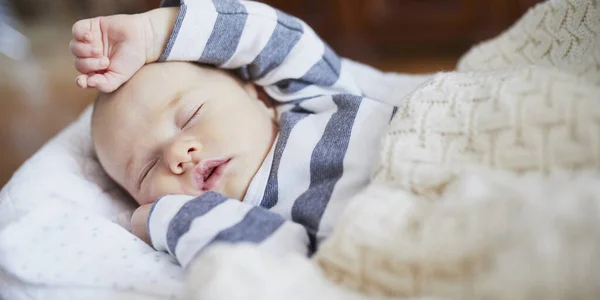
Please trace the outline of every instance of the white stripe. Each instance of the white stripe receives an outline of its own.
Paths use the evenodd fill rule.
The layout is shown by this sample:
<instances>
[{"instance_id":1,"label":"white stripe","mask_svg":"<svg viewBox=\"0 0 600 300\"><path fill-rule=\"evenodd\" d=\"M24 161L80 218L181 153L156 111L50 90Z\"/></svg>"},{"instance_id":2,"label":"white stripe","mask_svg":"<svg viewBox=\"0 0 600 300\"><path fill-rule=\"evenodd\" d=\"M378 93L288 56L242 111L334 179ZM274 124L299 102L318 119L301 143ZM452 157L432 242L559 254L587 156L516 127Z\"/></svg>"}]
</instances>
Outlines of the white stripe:
<instances>
[{"instance_id":1,"label":"white stripe","mask_svg":"<svg viewBox=\"0 0 600 300\"><path fill-rule=\"evenodd\" d=\"M278 66L265 75L265 76L256 82L260 85L270 85L284 79L295 78L300 78L322 58L324 53L324 44L312 29L303 22L301 22L304 32L300 39L292 49L281 65Z\"/></svg>"},{"instance_id":2,"label":"white stripe","mask_svg":"<svg viewBox=\"0 0 600 300\"><path fill-rule=\"evenodd\" d=\"M344 93L356 95L362 95L362 91L355 81L356 79L347 64L342 60L340 68L340 76L336 82L331 88L335 90L339 93Z\"/></svg>"},{"instance_id":3,"label":"white stripe","mask_svg":"<svg viewBox=\"0 0 600 300\"><path fill-rule=\"evenodd\" d=\"M259 206L264 194L270 173L273 160L274 150L280 135L278 135L273 143L271 148L268 154L254 177L251 182L242 201L248 205Z\"/></svg>"},{"instance_id":4,"label":"white stripe","mask_svg":"<svg viewBox=\"0 0 600 300\"><path fill-rule=\"evenodd\" d=\"M297 253L304 256L309 254L308 253L309 240L305 228L299 224L287 221L281 226L259 245L259 247L277 255L282 254L291 253L289 252Z\"/></svg>"},{"instance_id":5,"label":"white stripe","mask_svg":"<svg viewBox=\"0 0 600 300\"><path fill-rule=\"evenodd\" d=\"M246 7L248 15L239 43L233 56L225 63L220 67L230 69L238 68L249 64L254 61L267 44L277 24L277 14L275 10L269 6L258 2L241 1L240 3Z\"/></svg>"},{"instance_id":6,"label":"white stripe","mask_svg":"<svg viewBox=\"0 0 600 300\"><path fill-rule=\"evenodd\" d=\"M319 142L330 119L337 109L331 97L321 97L318 101L328 102L335 108L329 112L318 114L312 114L299 121L292 130L282 156L278 171L278 203L270 210L281 215L286 219L291 220L291 209L296 199L307 190L310 184L310 164L313 151L317 143Z\"/></svg>"},{"instance_id":7,"label":"white stripe","mask_svg":"<svg viewBox=\"0 0 600 300\"><path fill-rule=\"evenodd\" d=\"M240 222L250 210L252 206L244 204L236 200L228 200L214 208L206 214L199 218L194 219L191 224L189 231L181 236L177 244L175 251L175 255L180 263L185 267L200 249L204 248L214 237L222 231Z\"/></svg>"},{"instance_id":8,"label":"white stripe","mask_svg":"<svg viewBox=\"0 0 600 300\"><path fill-rule=\"evenodd\" d=\"M335 186L327 207L321 219L317 236L318 243L324 238L330 235L333 228L343 210L351 199L355 195L369 183L372 170L379 158L379 154L381 138L387 127L391 116L393 107L370 99L364 98L362 102L354 122L354 125L345 158L344 157L343 175Z\"/></svg>"},{"instance_id":9,"label":"white stripe","mask_svg":"<svg viewBox=\"0 0 600 300\"><path fill-rule=\"evenodd\" d=\"M155 205L149 218L148 225L149 234L153 247L158 251L168 251L169 253L166 238L169 225L173 218L181 208L186 203L195 198L196 197L185 195L169 195L161 198Z\"/></svg>"},{"instance_id":10,"label":"white stripe","mask_svg":"<svg viewBox=\"0 0 600 300\"><path fill-rule=\"evenodd\" d=\"M185 16L173 47L169 55L170 60L176 60L195 61L199 59L203 52L209 38L213 30L218 14L212 1L206 0L200 1L186 1L187 9Z\"/></svg>"}]
</instances>

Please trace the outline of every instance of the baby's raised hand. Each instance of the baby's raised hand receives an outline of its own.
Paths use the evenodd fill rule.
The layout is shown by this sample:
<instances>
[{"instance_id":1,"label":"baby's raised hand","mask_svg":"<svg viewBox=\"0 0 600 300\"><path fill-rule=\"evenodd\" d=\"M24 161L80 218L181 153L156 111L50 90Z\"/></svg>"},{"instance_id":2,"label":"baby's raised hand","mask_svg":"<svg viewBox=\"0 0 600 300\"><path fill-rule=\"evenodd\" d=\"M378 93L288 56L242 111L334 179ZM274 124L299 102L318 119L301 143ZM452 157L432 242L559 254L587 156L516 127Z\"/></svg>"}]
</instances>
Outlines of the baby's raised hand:
<instances>
[{"instance_id":1,"label":"baby's raised hand","mask_svg":"<svg viewBox=\"0 0 600 300\"><path fill-rule=\"evenodd\" d=\"M77 84L82 88L91 87L106 93L112 92L128 80L147 62L153 50L153 33L150 21L145 14L135 15L118 15L81 20L75 23L72 28L73 38L70 43L71 52L75 55L75 68L81 73L76 80Z\"/></svg>"}]
</instances>

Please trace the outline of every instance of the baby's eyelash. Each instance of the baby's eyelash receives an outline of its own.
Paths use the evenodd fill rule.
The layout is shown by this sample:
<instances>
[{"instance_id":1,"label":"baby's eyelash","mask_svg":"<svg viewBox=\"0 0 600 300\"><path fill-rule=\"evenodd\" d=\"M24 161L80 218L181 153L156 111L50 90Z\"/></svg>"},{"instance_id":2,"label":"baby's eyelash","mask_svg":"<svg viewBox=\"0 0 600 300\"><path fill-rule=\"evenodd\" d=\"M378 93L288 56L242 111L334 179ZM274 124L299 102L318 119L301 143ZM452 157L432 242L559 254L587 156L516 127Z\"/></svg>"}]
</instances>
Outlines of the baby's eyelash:
<instances>
[{"instance_id":1,"label":"baby's eyelash","mask_svg":"<svg viewBox=\"0 0 600 300\"><path fill-rule=\"evenodd\" d=\"M204 103L202 103L194 112L183 125L181 128L181 130L185 129L195 118L202 107L203 107Z\"/></svg>"},{"instance_id":2,"label":"baby's eyelash","mask_svg":"<svg viewBox=\"0 0 600 300\"><path fill-rule=\"evenodd\" d=\"M141 184L153 167L157 164L158 160L159 159L156 159L149 164L146 167L142 172L140 178L138 182L138 186L141 186Z\"/></svg>"}]
</instances>

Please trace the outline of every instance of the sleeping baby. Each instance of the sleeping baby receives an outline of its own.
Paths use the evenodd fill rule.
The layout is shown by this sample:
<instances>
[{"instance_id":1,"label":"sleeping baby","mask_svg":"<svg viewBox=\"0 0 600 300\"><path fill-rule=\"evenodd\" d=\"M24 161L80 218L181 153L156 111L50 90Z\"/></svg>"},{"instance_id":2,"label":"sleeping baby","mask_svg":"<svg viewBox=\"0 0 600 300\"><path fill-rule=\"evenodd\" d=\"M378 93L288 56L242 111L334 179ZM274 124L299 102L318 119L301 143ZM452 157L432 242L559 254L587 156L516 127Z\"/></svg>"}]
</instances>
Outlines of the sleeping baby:
<instances>
[{"instance_id":1,"label":"sleeping baby","mask_svg":"<svg viewBox=\"0 0 600 300\"><path fill-rule=\"evenodd\" d=\"M351 198L367 185L379 153L380 140L395 110L394 106L364 96L347 66L347 62L336 55L304 22L261 3L230 0L182 0L140 15L120 15L83 20L74 24L71 50L76 57L75 66L81 74L77 79L78 86L96 88L101 92L95 103L92 121L92 136L99 161L110 177L130 193L140 205L132 217L133 232L158 250L170 253L185 267L207 247L215 243L252 243L274 253L296 252L311 255L331 232L337 219Z\"/></svg>"}]
</instances>

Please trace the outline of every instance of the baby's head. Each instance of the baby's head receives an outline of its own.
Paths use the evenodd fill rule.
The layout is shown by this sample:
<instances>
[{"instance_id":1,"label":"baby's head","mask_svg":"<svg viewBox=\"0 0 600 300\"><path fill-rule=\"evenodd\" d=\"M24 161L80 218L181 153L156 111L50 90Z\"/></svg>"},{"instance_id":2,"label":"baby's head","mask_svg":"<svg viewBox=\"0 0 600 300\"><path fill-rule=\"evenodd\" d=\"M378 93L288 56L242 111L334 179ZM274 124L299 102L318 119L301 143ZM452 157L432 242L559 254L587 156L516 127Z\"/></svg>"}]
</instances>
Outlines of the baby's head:
<instances>
[{"instance_id":1,"label":"baby's head","mask_svg":"<svg viewBox=\"0 0 600 300\"><path fill-rule=\"evenodd\" d=\"M275 113L251 83L244 83L225 71L184 62L171 62L146 65L129 81L114 93L100 95L95 105L92 120L92 133L94 145L101 164L109 175L124 188L141 204L151 203L161 196L172 194L200 195L210 189L232 198L242 199L252 179L268 153L276 135Z\"/></svg>"}]
</instances>

